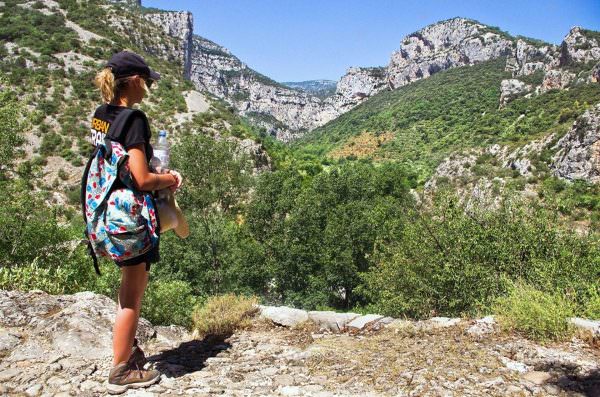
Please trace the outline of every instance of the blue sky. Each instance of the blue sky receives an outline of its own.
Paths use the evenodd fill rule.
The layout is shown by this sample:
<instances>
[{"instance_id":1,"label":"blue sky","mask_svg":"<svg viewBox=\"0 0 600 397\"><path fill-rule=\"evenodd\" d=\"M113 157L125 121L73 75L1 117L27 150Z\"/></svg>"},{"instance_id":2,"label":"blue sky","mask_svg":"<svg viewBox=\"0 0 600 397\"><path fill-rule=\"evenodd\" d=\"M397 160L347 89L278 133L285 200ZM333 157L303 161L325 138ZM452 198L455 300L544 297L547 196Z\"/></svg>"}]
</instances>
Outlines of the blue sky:
<instances>
[{"instance_id":1,"label":"blue sky","mask_svg":"<svg viewBox=\"0 0 600 397\"><path fill-rule=\"evenodd\" d=\"M470 18L498 27L512 34L528 36L558 44L573 25L600 31L600 0L466 0L462 1L360 0L199 0L192 1L172 0L141 0L144 6L172 10L190 10L194 15L195 33L212 40L229 49L252 68L278 81L298 81L324 78L337 81L349 66L383 66L387 64L391 53L398 48L402 37L432 23L457 16Z\"/></svg>"}]
</instances>

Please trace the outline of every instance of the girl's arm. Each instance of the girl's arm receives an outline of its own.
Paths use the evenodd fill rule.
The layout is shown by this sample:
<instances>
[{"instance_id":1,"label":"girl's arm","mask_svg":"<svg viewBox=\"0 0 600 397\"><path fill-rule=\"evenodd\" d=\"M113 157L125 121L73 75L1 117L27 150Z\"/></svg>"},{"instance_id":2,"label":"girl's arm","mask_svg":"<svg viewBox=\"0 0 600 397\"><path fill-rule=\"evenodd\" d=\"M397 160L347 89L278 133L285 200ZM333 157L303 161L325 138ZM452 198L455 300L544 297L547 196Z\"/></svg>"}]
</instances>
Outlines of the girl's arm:
<instances>
[{"instance_id":1,"label":"girl's arm","mask_svg":"<svg viewBox=\"0 0 600 397\"><path fill-rule=\"evenodd\" d=\"M170 173L166 174L158 174L150 172L147 164L144 144L139 144L128 148L129 160L129 166L136 188L142 191L148 191L159 190L179 184L176 176Z\"/></svg>"}]
</instances>

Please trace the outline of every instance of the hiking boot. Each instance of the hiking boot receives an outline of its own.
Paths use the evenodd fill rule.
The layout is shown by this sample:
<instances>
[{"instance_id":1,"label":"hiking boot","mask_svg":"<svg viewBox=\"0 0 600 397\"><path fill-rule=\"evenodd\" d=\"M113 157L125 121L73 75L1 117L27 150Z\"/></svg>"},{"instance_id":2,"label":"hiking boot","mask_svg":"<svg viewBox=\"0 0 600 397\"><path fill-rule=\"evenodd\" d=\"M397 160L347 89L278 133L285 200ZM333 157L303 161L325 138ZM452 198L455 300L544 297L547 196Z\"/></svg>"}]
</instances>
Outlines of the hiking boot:
<instances>
[{"instance_id":1,"label":"hiking boot","mask_svg":"<svg viewBox=\"0 0 600 397\"><path fill-rule=\"evenodd\" d=\"M157 382L160 378L160 372L153 370L149 370L139 369L128 361L120 363L115 366L110 370L107 385L107 390L109 394L120 394L125 392L131 388L140 388L149 386Z\"/></svg>"},{"instance_id":2,"label":"hiking boot","mask_svg":"<svg viewBox=\"0 0 600 397\"><path fill-rule=\"evenodd\" d=\"M137 337L136 339L135 337L131 355L128 361L130 364L134 364L137 368L142 369L147 362L148 362L142 349L139 347Z\"/></svg>"}]
</instances>

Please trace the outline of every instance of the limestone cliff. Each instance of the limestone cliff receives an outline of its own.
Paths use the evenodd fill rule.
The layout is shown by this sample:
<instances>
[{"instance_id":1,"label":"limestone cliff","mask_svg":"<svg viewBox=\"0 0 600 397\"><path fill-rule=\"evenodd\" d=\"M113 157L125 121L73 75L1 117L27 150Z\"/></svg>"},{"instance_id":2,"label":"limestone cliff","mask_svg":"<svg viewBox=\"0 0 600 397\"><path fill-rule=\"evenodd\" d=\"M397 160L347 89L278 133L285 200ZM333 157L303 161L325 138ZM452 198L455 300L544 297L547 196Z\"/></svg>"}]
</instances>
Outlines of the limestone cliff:
<instances>
[{"instance_id":1,"label":"limestone cliff","mask_svg":"<svg viewBox=\"0 0 600 397\"><path fill-rule=\"evenodd\" d=\"M531 75L538 71L546 72L551 66L558 67L558 61L557 57L559 53L559 47L548 44L534 45L533 43L529 43L523 39L518 39L512 52L508 58L506 67L507 71L511 71L514 77L527 76Z\"/></svg>"},{"instance_id":2,"label":"limestone cliff","mask_svg":"<svg viewBox=\"0 0 600 397\"><path fill-rule=\"evenodd\" d=\"M558 143L559 150L553 160L552 167L555 174L560 177L571 180L581 179L591 183L596 183L600 182L600 103L593 108L589 110L576 121L571 129Z\"/></svg>"},{"instance_id":3,"label":"limestone cliff","mask_svg":"<svg viewBox=\"0 0 600 397\"><path fill-rule=\"evenodd\" d=\"M193 16L191 12L156 12L154 13L145 13L144 16L151 22L161 27L166 34L177 39L181 45L179 49L178 56L181 60L183 67L184 76L189 76L191 69L192 40L193 32Z\"/></svg>"},{"instance_id":4,"label":"limestone cliff","mask_svg":"<svg viewBox=\"0 0 600 397\"><path fill-rule=\"evenodd\" d=\"M513 78L502 82L500 106L523 95L535 95L553 89L565 89L579 79L592 80L591 65L583 72L574 73L572 69L600 60L600 47L596 33L578 27L572 28L560 47L527 38L515 38L499 30L470 19L456 18L436 23L406 36L386 67L364 68L351 66L338 82L334 95L318 97L307 90L294 89L274 81L250 68L227 49L207 39L193 34L192 14L185 12L147 12L144 17L152 23L161 26L164 32L179 44L162 43L160 48L149 48L149 51L160 52L180 61L183 66L184 76L190 79L198 90L207 92L229 103L241 114L248 117L278 139L286 142L301 136L306 132L323 125L353 108L384 89L395 89L447 69L474 64L501 57L507 57L506 70L512 72ZM536 78L527 77L537 73Z\"/></svg>"},{"instance_id":5,"label":"limestone cliff","mask_svg":"<svg viewBox=\"0 0 600 397\"><path fill-rule=\"evenodd\" d=\"M600 60L600 35L594 34L595 33L577 26L572 28L566 37L565 37L561 46L561 66L565 66L572 62L586 63L588 62Z\"/></svg>"},{"instance_id":6,"label":"limestone cliff","mask_svg":"<svg viewBox=\"0 0 600 397\"><path fill-rule=\"evenodd\" d=\"M226 49L209 40L198 36L193 36L192 42L191 69L189 77L199 90L204 90L234 105L240 113L249 117L259 124L265 127L280 140L287 141L303 131L309 130L321 125L334 118L339 114L331 103L327 103L316 97L303 92L286 87L264 76L250 68Z\"/></svg>"},{"instance_id":7,"label":"limestone cliff","mask_svg":"<svg viewBox=\"0 0 600 397\"><path fill-rule=\"evenodd\" d=\"M393 53L388 68L388 82L392 88L397 88L419 79L428 77L440 71L455 67L469 65L508 55L511 53L513 45L512 39L503 34L497 32L484 25L472 20L461 18L456 18L434 24L409 35L402 40L401 48Z\"/></svg>"},{"instance_id":8,"label":"limestone cliff","mask_svg":"<svg viewBox=\"0 0 600 397\"><path fill-rule=\"evenodd\" d=\"M335 94L327 100L333 103L335 108L342 113L352 108L369 97L374 95L387 87L386 82L386 69L382 67L363 68L359 67L352 67L347 70L345 75L340 79L337 85Z\"/></svg>"},{"instance_id":9,"label":"limestone cliff","mask_svg":"<svg viewBox=\"0 0 600 397\"><path fill-rule=\"evenodd\" d=\"M512 53L507 60L506 70L512 72L514 79L509 81L503 81L501 105L521 94L530 92L543 93L553 89L564 89L575 83L582 82L591 82L593 78L592 65L600 60L600 40L596 33L579 27L573 27L563 40L560 46L548 44L531 40L518 39ZM525 86L524 82L515 79L522 79L537 73L541 76L535 87L517 92L513 91L516 86Z\"/></svg>"}]
</instances>

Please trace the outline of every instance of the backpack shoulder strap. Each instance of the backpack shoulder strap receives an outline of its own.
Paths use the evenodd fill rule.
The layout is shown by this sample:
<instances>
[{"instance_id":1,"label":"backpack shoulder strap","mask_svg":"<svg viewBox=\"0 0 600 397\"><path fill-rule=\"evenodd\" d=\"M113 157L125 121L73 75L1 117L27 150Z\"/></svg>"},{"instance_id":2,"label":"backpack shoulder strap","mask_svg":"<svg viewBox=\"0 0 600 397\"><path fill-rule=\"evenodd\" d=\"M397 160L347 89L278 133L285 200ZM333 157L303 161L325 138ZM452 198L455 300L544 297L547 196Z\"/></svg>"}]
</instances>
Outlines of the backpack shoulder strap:
<instances>
[{"instance_id":1,"label":"backpack shoulder strap","mask_svg":"<svg viewBox=\"0 0 600 397\"><path fill-rule=\"evenodd\" d=\"M104 142L106 147L105 158L108 159L112 156L112 143L115 132L124 129L130 121L133 115L136 114L142 116L146 124L148 124L147 118L143 112L139 109L135 109L127 108L120 112L115 119L111 124L107 133L105 137Z\"/></svg>"},{"instance_id":2,"label":"backpack shoulder strap","mask_svg":"<svg viewBox=\"0 0 600 397\"><path fill-rule=\"evenodd\" d=\"M82 207L83 220L86 225L85 229L84 234L87 240L87 249L93 260L94 269L99 276L101 271L99 270L98 261L89 239L87 228L87 220L85 204L86 196L86 190L89 170L93 161L96 156L99 149L100 148L96 147L88 160L83 173L81 183L81 192L80 199Z\"/></svg>"}]
</instances>

